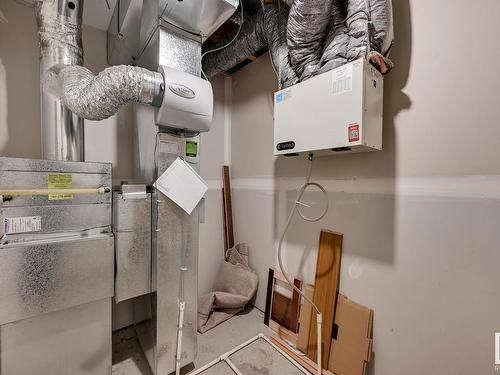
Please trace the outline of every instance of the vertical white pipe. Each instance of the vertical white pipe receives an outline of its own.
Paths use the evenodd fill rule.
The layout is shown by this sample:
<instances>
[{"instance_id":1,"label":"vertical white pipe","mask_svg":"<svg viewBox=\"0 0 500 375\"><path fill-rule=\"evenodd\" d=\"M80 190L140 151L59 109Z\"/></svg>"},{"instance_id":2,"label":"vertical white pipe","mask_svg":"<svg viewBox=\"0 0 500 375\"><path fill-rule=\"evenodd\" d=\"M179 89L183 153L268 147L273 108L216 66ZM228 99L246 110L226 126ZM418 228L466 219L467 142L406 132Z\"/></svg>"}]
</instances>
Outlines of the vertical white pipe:
<instances>
[{"instance_id":1,"label":"vertical white pipe","mask_svg":"<svg viewBox=\"0 0 500 375\"><path fill-rule=\"evenodd\" d=\"M322 374L322 314L320 313L318 314L317 315L317 374L320 375Z\"/></svg>"},{"instance_id":2,"label":"vertical white pipe","mask_svg":"<svg viewBox=\"0 0 500 375\"><path fill-rule=\"evenodd\" d=\"M183 330L184 320L185 302L181 301L179 305L179 314L178 333L177 342L176 363L176 375L180 375L181 364L182 350L182 344Z\"/></svg>"}]
</instances>

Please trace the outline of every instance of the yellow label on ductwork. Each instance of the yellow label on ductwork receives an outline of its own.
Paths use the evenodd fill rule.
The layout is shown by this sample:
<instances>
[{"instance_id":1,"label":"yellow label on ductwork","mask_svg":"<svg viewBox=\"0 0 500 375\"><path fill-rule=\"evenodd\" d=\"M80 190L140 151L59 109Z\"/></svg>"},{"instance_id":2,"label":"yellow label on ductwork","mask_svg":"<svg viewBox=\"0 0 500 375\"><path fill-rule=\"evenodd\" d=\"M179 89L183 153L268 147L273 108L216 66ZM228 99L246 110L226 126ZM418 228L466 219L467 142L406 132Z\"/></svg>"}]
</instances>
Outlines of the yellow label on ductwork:
<instances>
[{"instance_id":1,"label":"yellow label on ductwork","mask_svg":"<svg viewBox=\"0 0 500 375\"><path fill-rule=\"evenodd\" d=\"M48 189L73 189L73 178L72 174L64 173L48 173ZM73 194L49 194L49 200L68 200L74 198Z\"/></svg>"}]
</instances>

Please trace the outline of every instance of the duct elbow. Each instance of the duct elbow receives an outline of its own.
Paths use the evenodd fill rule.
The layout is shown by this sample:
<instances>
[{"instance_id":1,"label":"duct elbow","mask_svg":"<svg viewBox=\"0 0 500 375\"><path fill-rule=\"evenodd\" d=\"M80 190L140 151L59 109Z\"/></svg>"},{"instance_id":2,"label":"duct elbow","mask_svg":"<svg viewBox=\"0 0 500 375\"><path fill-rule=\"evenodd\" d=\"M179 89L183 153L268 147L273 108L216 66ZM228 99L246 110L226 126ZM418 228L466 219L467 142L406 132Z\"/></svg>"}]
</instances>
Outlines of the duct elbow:
<instances>
[{"instance_id":1,"label":"duct elbow","mask_svg":"<svg viewBox=\"0 0 500 375\"><path fill-rule=\"evenodd\" d=\"M89 70L81 66L65 66L58 72L57 76L60 92L60 98L66 107L78 116L88 120L100 121L108 118L117 113L122 106L130 102L134 102L156 106L160 106L163 100L164 80L160 73L150 71L146 69L132 66L115 66L106 69L96 76Z\"/></svg>"}]
</instances>

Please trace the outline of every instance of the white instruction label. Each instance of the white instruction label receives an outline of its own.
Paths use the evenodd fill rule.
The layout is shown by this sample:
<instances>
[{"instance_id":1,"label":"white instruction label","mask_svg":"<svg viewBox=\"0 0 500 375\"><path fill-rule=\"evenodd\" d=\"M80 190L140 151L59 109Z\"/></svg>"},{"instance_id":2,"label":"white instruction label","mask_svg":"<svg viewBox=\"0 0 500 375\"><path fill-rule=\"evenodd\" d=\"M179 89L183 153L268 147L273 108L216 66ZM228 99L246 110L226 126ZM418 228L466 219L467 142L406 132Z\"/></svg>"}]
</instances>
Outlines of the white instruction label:
<instances>
[{"instance_id":1,"label":"white instruction label","mask_svg":"<svg viewBox=\"0 0 500 375\"><path fill-rule=\"evenodd\" d=\"M4 218L4 234L26 233L31 232L37 232L41 231L41 216L34 216L32 217L24 217Z\"/></svg>"},{"instance_id":2,"label":"white instruction label","mask_svg":"<svg viewBox=\"0 0 500 375\"><path fill-rule=\"evenodd\" d=\"M333 77L333 95L339 95L348 92L352 91L352 84L353 68L352 64L348 64L335 69L334 69L332 73Z\"/></svg>"}]
</instances>

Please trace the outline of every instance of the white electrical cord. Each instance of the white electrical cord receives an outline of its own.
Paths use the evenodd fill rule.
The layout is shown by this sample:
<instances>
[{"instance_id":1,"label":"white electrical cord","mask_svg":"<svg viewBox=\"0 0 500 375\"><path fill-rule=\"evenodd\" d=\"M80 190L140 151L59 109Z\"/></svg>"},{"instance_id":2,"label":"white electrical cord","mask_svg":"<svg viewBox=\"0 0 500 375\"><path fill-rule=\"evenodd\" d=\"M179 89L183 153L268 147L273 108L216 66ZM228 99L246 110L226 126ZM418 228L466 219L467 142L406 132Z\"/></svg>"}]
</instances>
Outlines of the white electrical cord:
<instances>
[{"instance_id":1,"label":"white electrical cord","mask_svg":"<svg viewBox=\"0 0 500 375\"><path fill-rule=\"evenodd\" d=\"M241 14L240 18L240 22L237 33L236 34L230 42L229 42L225 45L208 51L204 52L201 57L201 62L203 63L203 59L206 55L226 48L229 46L236 40L240 33L244 22L244 11L243 0L239 0L240 6L240 10ZM201 72L203 77L207 80L209 80L208 79L203 69L203 65L202 63L201 66Z\"/></svg>"},{"instance_id":2,"label":"white electrical cord","mask_svg":"<svg viewBox=\"0 0 500 375\"><path fill-rule=\"evenodd\" d=\"M284 277L293 290L300 294L304 299L306 301L311 304L316 313L317 319L317 374L322 375L322 315L319 309L312 300L307 297L304 292L295 286L288 276L283 264L282 257L282 246L287 232L294 216L297 211L302 219L309 222L316 222L322 219L327 214L329 207L329 203L327 193L323 186L315 182L310 182L313 163L313 154L311 153L308 158L310 163L305 183L299 188L292 210L291 210L278 244L278 261L280 269ZM309 207L309 205L300 201L306 189L311 186L315 186L321 190L325 198L325 209L318 217L310 218L302 214L298 206L305 206Z\"/></svg>"}]
</instances>

